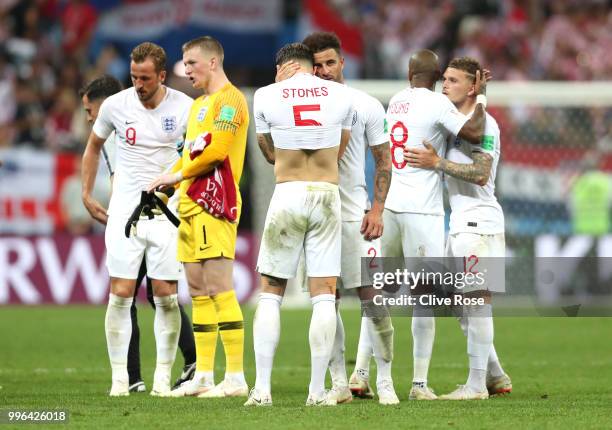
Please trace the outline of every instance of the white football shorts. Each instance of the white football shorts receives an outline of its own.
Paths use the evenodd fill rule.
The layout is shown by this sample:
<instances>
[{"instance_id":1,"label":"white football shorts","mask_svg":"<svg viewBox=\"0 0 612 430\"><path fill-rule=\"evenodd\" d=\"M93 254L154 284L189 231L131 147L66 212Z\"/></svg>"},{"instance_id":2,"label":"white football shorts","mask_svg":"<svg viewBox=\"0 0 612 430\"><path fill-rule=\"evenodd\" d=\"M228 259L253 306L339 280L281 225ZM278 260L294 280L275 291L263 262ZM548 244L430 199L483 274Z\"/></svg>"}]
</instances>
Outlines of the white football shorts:
<instances>
[{"instance_id":1,"label":"white football shorts","mask_svg":"<svg viewBox=\"0 0 612 430\"><path fill-rule=\"evenodd\" d=\"M341 265L341 271L340 282L344 289L351 289L359 287L372 285L371 276L369 272L365 274L363 280L361 269L363 263L365 269L371 268L376 269L381 253L381 243L380 239L369 241L365 240L360 231L362 221L343 221L342 226ZM362 264L362 258L366 259Z\"/></svg>"},{"instance_id":2,"label":"white football shorts","mask_svg":"<svg viewBox=\"0 0 612 430\"><path fill-rule=\"evenodd\" d=\"M406 258L419 257L444 257L444 217L441 215L436 215L413 213L401 213L385 209L383 214L384 226L384 231L381 242L382 246L382 252L385 257L402 257Z\"/></svg>"},{"instance_id":3,"label":"white football shorts","mask_svg":"<svg viewBox=\"0 0 612 430\"><path fill-rule=\"evenodd\" d=\"M505 291L505 233L490 234L465 233L450 234L446 244L446 257L456 257L455 267L458 272L471 273L478 276L478 282L465 283L463 287L457 289L457 291L467 292L487 290L494 292L501 293Z\"/></svg>"},{"instance_id":4,"label":"white football shorts","mask_svg":"<svg viewBox=\"0 0 612 430\"><path fill-rule=\"evenodd\" d=\"M256 268L259 273L283 279L295 278L302 249L305 255L306 272L308 277L331 277L340 275L341 230L340 215L340 199L337 185L323 182L292 181L276 185L267 214Z\"/></svg>"},{"instance_id":5,"label":"white football shorts","mask_svg":"<svg viewBox=\"0 0 612 430\"><path fill-rule=\"evenodd\" d=\"M157 216L152 219L140 219L137 224L136 233L132 234L130 238L126 238L124 232L126 222L128 217L115 216L111 215L108 220L105 233L106 254L106 266L111 277L127 279L137 279L142 260L146 255L147 275L150 279L167 280L178 280L182 275L182 265L177 259L177 228L163 215Z\"/></svg>"}]
</instances>

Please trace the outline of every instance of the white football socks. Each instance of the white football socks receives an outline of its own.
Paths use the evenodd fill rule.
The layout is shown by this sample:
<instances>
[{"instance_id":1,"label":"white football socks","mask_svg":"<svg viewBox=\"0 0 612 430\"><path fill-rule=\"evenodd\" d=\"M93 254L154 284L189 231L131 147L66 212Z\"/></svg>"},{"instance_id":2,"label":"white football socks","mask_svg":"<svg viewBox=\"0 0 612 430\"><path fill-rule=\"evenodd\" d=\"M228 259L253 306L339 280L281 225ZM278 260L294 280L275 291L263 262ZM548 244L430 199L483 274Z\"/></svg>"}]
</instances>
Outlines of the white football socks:
<instances>
[{"instance_id":1,"label":"white football socks","mask_svg":"<svg viewBox=\"0 0 612 430\"><path fill-rule=\"evenodd\" d=\"M157 355L156 360L156 366L154 378L154 390L158 385L160 389L168 384L169 390L169 380L172 368L176 355L181 325L181 318L178 303L177 294L173 294L166 296L153 296L155 306L154 331Z\"/></svg>"},{"instance_id":2,"label":"white football socks","mask_svg":"<svg viewBox=\"0 0 612 430\"><path fill-rule=\"evenodd\" d=\"M112 370L112 377L113 385L118 384L125 385L126 390L129 384L129 380L127 368L127 360L129 344L131 336L131 325L130 308L134 298L124 298L110 293L105 320L105 328L108 352Z\"/></svg>"},{"instance_id":3,"label":"white football socks","mask_svg":"<svg viewBox=\"0 0 612 430\"><path fill-rule=\"evenodd\" d=\"M490 376L494 377L498 377L503 376L505 372L502 367L495 349L494 345L491 345L491 349L489 354L487 371Z\"/></svg>"},{"instance_id":4,"label":"white football socks","mask_svg":"<svg viewBox=\"0 0 612 430\"><path fill-rule=\"evenodd\" d=\"M416 306L413 311L412 322L413 350L413 384L417 384L421 386L427 386L428 371L430 363L435 335L435 319L432 309Z\"/></svg>"},{"instance_id":5,"label":"white football socks","mask_svg":"<svg viewBox=\"0 0 612 430\"><path fill-rule=\"evenodd\" d=\"M346 373L345 356L345 333L342 319L338 308L336 308L336 329L332 352L329 367L330 374L332 382L332 386L337 387L348 387L348 382Z\"/></svg>"},{"instance_id":6,"label":"white football socks","mask_svg":"<svg viewBox=\"0 0 612 430\"><path fill-rule=\"evenodd\" d=\"M491 313L491 304L466 307L468 322L468 331L467 348L469 360L470 371L466 385L475 391L482 392L486 390L486 372L490 354L493 343L493 323Z\"/></svg>"},{"instance_id":7,"label":"white football socks","mask_svg":"<svg viewBox=\"0 0 612 430\"><path fill-rule=\"evenodd\" d=\"M492 344L488 359L487 370L487 374L493 377L497 377L504 376L505 372L502 367L495 349L494 345ZM463 315L457 318L459 322L461 328L463 332L466 337L468 336L468 320L467 315Z\"/></svg>"},{"instance_id":8,"label":"white football socks","mask_svg":"<svg viewBox=\"0 0 612 430\"><path fill-rule=\"evenodd\" d=\"M367 336L370 342L377 367L377 386L384 382L392 381L391 369L391 365L393 358L393 342L394 330L389 313L386 307L377 305L371 300L362 301L362 310L366 316L365 321L367 332Z\"/></svg>"},{"instance_id":9,"label":"white football socks","mask_svg":"<svg viewBox=\"0 0 612 430\"><path fill-rule=\"evenodd\" d=\"M331 294L321 294L310 299L313 305L312 315L309 332L309 341L311 352L311 379L309 387L309 394L317 396L321 396L325 389L325 377L334 341L336 328L336 322L335 295Z\"/></svg>"},{"instance_id":10,"label":"white football socks","mask_svg":"<svg viewBox=\"0 0 612 430\"><path fill-rule=\"evenodd\" d=\"M361 323L360 334L356 358L355 371L361 378L368 381L369 377L370 361L373 354L373 350L368 331L367 317L361 317Z\"/></svg>"},{"instance_id":11,"label":"white football socks","mask_svg":"<svg viewBox=\"0 0 612 430\"><path fill-rule=\"evenodd\" d=\"M282 300L282 296L269 293L261 293L254 319L253 328L254 347L256 363L256 379L255 388L259 391L265 393L271 393L271 376L274 357L276 348L278 344L280 336L280 308Z\"/></svg>"}]
</instances>

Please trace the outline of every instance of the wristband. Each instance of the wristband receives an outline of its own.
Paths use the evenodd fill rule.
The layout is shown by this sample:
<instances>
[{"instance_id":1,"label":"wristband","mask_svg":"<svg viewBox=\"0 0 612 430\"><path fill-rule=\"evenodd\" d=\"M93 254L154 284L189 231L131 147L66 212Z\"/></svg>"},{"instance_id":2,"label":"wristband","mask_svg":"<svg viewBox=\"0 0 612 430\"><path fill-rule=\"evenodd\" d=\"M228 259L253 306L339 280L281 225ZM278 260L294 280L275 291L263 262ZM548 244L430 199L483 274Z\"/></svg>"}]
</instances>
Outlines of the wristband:
<instances>
[{"instance_id":1,"label":"wristband","mask_svg":"<svg viewBox=\"0 0 612 430\"><path fill-rule=\"evenodd\" d=\"M478 94L476 98L476 104L481 103L479 104L483 104L483 107L486 108L487 104L487 99L485 95L483 94Z\"/></svg>"}]
</instances>

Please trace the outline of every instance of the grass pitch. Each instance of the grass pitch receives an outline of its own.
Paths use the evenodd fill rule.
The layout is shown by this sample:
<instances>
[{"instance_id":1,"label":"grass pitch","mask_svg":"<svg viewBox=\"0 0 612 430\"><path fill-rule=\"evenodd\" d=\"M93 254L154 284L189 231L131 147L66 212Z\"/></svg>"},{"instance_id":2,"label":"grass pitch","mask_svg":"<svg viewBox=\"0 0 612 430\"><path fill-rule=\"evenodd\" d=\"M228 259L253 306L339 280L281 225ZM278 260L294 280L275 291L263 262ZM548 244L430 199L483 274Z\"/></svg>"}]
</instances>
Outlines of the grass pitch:
<instances>
[{"instance_id":1,"label":"grass pitch","mask_svg":"<svg viewBox=\"0 0 612 430\"><path fill-rule=\"evenodd\" d=\"M612 428L612 318L499 318L495 320L495 343L505 369L513 379L514 391L511 395L484 401L460 402L414 402L407 399L412 373L410 322L409 318L395 318L395 357L393 369L396 390L402 402L399 406L384 407L371 400L355 400L351 404L325 408L305 408L309 375L309 354L307 338L310 310L283 310L281 340L277 353L273 375L273 408L243 408L243 398L209 400L190 398L171 399L153 398L147 394L134 394L126 398L109 398L106 393L110 386L110 372L104 338L104 307L65 307L7 307L0 309L0 409L66 409L71 414L68 426L76 428L148 428L179 429L183 428L262 429L291 428L352 429L437 428L521 428ZM429 383L438 393L448 393L467 378L467 362L465 340L453 318L439 318ZM141 303L140 312L142 368L147 388L151 387L155 355L152 324L153 311ZM359 310L346 310L343 315L347 335L346 350L348 372L352 371L359 330ZM254 382L255 371L252 344L252 310L245 312L247 330L245 353L246 377L251 386ZM217 350L216 382L223 377L223 351L220 343ZM179 356L173 376L177 375L183 363ZM61 424L38 427L59 428ZM375 380L374 365L371 378Z\"/></svg>"}]
</instances>

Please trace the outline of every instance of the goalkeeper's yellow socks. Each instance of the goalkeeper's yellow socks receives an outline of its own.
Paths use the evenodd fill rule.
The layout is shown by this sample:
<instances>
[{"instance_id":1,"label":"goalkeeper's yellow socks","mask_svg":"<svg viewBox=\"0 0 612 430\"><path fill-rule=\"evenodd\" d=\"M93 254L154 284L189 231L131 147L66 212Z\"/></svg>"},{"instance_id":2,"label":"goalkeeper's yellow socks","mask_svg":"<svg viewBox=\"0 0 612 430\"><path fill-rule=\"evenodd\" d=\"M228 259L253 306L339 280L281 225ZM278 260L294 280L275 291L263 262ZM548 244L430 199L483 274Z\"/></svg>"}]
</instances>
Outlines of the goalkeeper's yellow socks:
<instances>
[{"instance_id":1,"label":"goalkeeper's yellow socks","mask_svg":"<svg viewBox=\"0 0 612 430\"><path fill-rule=\"evenodd\" d=\"M209 296L196 296L192 298L193 311L192 309L192 315L194 336L196 348L196 372L200 374L204 373L212 379L214 368L215 350L216 350L218 326L218 317L214 302Z\"/></svg>"},{"instance_id":2,"label":"goalkeeper's yellow socks","mask_svg":"<svg viewBox=\"0 0 612 430\"><path fill-rule=\"evenodd\" d=\"M225 352L226 360L226 376L231 376L244 381L243 372L244 332L244 325L243 316L234 290L232 290L215 295L212 298L218 317L218 321L219 331Z\"/></svg>"}]
</instances>

